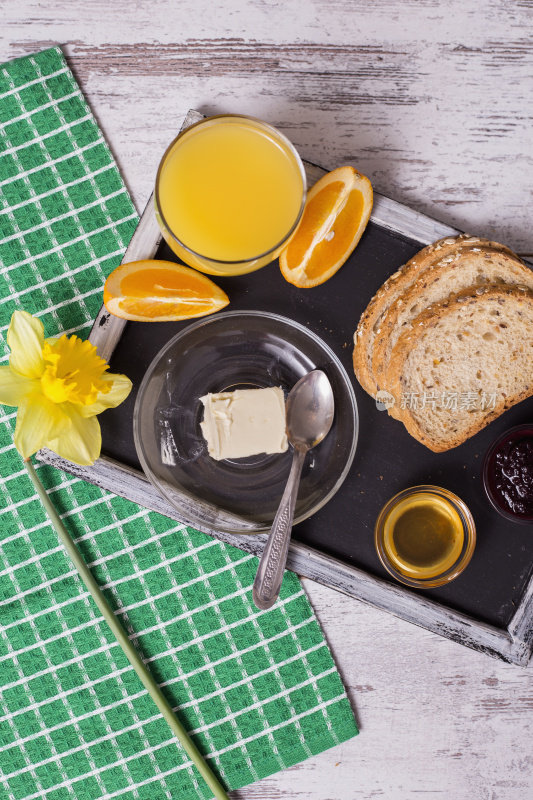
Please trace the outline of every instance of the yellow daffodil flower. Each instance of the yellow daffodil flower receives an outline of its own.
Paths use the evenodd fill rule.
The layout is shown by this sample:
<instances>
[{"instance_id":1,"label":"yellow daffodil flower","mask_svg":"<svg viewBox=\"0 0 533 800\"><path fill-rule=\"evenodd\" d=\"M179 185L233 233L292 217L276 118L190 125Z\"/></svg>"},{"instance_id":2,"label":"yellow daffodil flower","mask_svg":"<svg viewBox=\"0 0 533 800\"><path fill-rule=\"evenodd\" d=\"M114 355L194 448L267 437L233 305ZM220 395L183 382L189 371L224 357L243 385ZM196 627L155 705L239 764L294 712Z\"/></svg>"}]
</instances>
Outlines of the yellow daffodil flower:
<instances>
[{"instance_id":1,"label":"yellow daffodil flower","mask_svg":"<svg viewBox=\"0 0 533 800\"><path fill-rule=\"evenodd\" d=\"M8 366L0 366L0 403L18 408L14 439L15 446L21 454L26 459L45 446L64 458L81 465L90 465L99 457L101 446L101 431L96 415L109 408L119 405L128 395L131 389L131 381L124 375L107 373L108 364L97 355L95 346L75 336L45 339L42 322L24 311L14 311L7 335L7 342L11 352Z\"/></svg>"}]
</instances>

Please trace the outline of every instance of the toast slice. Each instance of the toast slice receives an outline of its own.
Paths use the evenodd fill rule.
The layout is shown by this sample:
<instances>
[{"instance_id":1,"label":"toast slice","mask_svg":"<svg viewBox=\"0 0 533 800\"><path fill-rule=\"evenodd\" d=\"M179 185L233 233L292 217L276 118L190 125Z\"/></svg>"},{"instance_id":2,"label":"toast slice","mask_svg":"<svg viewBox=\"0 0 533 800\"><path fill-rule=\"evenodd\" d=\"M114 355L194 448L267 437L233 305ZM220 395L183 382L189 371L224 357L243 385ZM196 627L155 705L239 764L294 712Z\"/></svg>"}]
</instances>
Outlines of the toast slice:
<instances>
[{"instance_id":1,"label":"toast slice","mask_svg":"<svg viewBox=\"0 0 533 800\"><path fill-rule=\"evenodd\" d=\"M470 287L494 284L522 284L533 290L533 270L529 269L516 255L510 255L508 251L485 246L459 247L454 253L425 268L419 268L416 280L389 306L380 323L381 332L374 342L372 361L373 376L379 389L387 389L387 372L392 351L403 330L426 308Z\"/></svg>"},{"instance_id":2,"label":"toast slice","mask_svg":"<svg viewBox=\"0 0 533 800\"><path fill-rule=\"evenodd\" d=\"M533 394L533 292L525 287L497 286L471 288L429 308L417 317L401 334L393 350L388 374L391 392L396 400L397 416L416 439L435 452L442 452L458 446L512 406Z\"/></svg>"},{"instance_id":3,"label":"toast slice","mask_svg":"<svg viewBox=\"0 0 533 800\"><path fill-rule=\"evenodd\" d=\"M356 377L361 385L371 396L375 396L378 388L373 372L373 346L381 331L381 320L391 304L416 280L419 270L424 270L432 264L454 253L459 247L491 246L511 252L502 245L477 237L462 234L456 237L446 237L427 246L414 255L408 262L386 280L370 301L360 319L354 338L353 364Z\"/></svg>"}]
</instances>

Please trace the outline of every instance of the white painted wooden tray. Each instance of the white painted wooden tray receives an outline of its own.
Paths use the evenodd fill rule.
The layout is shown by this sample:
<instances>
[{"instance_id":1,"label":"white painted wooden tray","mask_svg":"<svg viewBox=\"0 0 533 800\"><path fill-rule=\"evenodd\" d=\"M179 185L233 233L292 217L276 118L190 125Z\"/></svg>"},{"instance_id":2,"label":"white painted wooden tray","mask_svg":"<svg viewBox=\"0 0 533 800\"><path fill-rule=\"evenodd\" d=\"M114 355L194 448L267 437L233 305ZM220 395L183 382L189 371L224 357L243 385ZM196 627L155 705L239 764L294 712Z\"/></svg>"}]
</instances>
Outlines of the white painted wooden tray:
<instances>
[{"instance_id":1,"label":"white painted wooden tray","mask_svg":"<svg viewBox=\"0 0 533 800\"><path fill-rule=\"evenodd\" d=\"M533 574L529 579L510 622L505 629L491 625L374 575L293 539L289 550L288 567L292 570L448 638L511 663L527 665L533 646ZM141 472L103 455L93 467L80 467L65 461L49 451L41 451L39 456L43 461L169 517L176 518L176 512L158 492ZM423 246L443 236L454 235L459 232L388 198L375 194L372 222L381 228L396 232ZM123 259L123 263L153 257L161 243L161 236L153 211L153 199L151 196ZM103 306L89 336L103 358L110 359L122 335L126 322L110 315ZM256 534L230 535L211 530L205 532L251 553L261 554L266 535ZM314 165L306 164L308 184L312 185L325 171ZM202 117L196 112L190 111L182 127L187 127Z\"/></svg>"}]
</instances>

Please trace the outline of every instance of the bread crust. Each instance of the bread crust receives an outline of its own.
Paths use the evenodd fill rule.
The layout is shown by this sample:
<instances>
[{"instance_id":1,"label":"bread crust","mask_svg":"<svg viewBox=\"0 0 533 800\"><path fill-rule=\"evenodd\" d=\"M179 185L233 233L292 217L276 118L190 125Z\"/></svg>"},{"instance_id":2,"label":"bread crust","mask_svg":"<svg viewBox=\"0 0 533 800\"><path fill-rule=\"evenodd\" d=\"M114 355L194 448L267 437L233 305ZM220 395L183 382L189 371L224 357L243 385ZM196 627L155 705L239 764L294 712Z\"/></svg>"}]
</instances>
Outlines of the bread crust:
<instances>
[{"instance_id":1,"label":"bread crust","mask_svg":"<svg viewBox=\"0 0 533 800\"><path fill-rule=\"evenodd\" d=\"M395 417L401 421L412 436L434 452L444 452L459 445L478 432L512 406L533 395L533 358L531 372L526 388L517 394L507 397L465 429L460 435L443 440L429 436L407 408L402 409L399 400L406 389L402 379L407 358L416 348L426 333L449 314L473 304L481 303L487 304L510 300L517 305L517 311L527 305L533 316L533 291L521 286L495 285L487 288L473 287L453 295L446 300L432 305L419 315L409 328L401 334L393 350L388 373L389 382L389 390L397 400ZM506 335L512 345L513 334L512 330Z\"/></svg>"},{"instance_id":2,"label":"bread crust","mask_svg":"<svg viewBox=\"0 0 533 800\"><path fill-rule=\"evenodd\" d=\"M360 318L354 337L353 364L355 374L363 389L374 398L378 389L372 367L372 351L376 336L380 331L380 322L388 307L411 285L419 271L453 253L460 247L465 245L474 246L496 246L513 253L504 246L482 238L463 233L455 237L445 237L425 247L417 253L405 264L389 277L372 298Z\"/></svg>"},{"instance_id":3,"label":"bread crust","mask_svg":"<svg viewBox=\"0 0 533 800\"><path fill-rule=\"evenodd\" d=\"M418 305L421 297L427 290L429 286L434 285L451 272L457 275L457 285L455 293L466 290L472 285L488 285L484 283L461 282L461 264L466 259L482 268L487 265L487 258L503 271L507 271L509 278L490 280L491 284L502 283L509 284L526 283L533 291L533 272L514 254L502 245L491 244L489 245L467 245L457 248L455 252L431 264L425 268L419 268L416 279L406 289L388 308L380 323L381 332L379 338L374 342L372 364L374 378L379 389L387 389L388 380L387 373L391 356L395 341L401 333L399 326L399 318L406 307ZM409 318L402 326L409 323Z\"/></svg>"}]
</instances>

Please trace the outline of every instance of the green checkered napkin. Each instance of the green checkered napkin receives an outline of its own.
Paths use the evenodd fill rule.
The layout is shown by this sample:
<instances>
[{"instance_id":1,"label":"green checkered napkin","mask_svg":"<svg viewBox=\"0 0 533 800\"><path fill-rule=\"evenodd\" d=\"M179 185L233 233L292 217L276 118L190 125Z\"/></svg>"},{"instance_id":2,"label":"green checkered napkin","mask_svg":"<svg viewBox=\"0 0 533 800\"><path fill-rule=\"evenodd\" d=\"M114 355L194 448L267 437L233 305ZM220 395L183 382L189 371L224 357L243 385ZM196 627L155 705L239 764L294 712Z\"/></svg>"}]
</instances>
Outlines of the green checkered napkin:
<instances>
[{"instance_id":1,"label":"green checkered napkin","mask_svg":"<svg viewBox=\"0 0 533 800\"><path fill-rule=\"evenodd\" d=\"M286 573L279 604L265 613L257 610L250 599L257 559L198 532L41 464L38 472L114 609L203 753L228 789L240 787L302 760L357 734L356 723L332 657L296 575ZM13 800L121 798L186 800L209 797L209 791L175 740L106 626L50 526L12 444L16 413L0 411L1 497L0 524L0 795ZM7 363L6 331L13 310L21 307L42 318L47 336L75 332L86 338L100 305L104 277L118 265L138 218L112 157L59 48L6 64L0 73L0 327L2 363Z\"/></svg>"}]
</instances>

